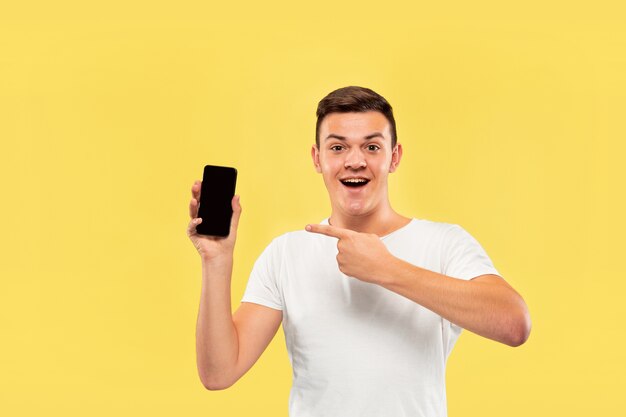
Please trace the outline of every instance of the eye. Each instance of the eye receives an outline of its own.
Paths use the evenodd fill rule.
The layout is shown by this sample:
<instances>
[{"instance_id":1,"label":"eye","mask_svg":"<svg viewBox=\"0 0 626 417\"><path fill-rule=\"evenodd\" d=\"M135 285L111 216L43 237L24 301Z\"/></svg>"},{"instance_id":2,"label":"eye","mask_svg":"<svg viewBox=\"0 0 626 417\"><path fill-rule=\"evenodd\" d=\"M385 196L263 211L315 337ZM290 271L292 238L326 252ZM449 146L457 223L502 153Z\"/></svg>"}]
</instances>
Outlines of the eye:
<instances>
[{"instance_id":1,"label":"eye","mask_svg":"<svg viewBox=\"0 0 626 417\"><path fill-rule=\"evenodd\" d=\"M337 152L343 149L344 148L340 145L334 145L330 147L330 150Z\"/></svg>"},{"instance_id":2,"label":"eye","mask_svg":"<svg viewBox=\"0 0 626 417\"><path fill-rule=\"evenodd\" d=\"M380 149L381 148L377 145L373 144L369 144L367 147L368 150L371 151L376 151Z\"/></svg>"}]
</instances>

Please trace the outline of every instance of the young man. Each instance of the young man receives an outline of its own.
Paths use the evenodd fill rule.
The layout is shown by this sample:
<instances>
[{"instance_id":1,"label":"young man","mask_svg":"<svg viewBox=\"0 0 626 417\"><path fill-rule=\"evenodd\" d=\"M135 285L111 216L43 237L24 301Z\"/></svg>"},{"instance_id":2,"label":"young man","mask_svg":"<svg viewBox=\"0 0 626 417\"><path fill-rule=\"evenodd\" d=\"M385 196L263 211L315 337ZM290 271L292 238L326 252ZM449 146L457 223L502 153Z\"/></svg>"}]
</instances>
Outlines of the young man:
<instances>
[{"instance_id":1,"label":"young man","mask_svg":"<svg viewBox=\"0 0 626 417\"><path fill-rule=\"evenodd\" d=\"M402 146L397 142L395 123L390 104L373 90L349 86L332 92L319 103L315 145L310 150L316 171L322 174L331 202L332 214L320 224L307 225L305 230L287 233L273 240L255 263L241 305L231 317L230 290L233 251L241 209L238 196L233 199L233 214L230 237L222 239L196 235L200 182L193 184L188 234L203 259L203 286L197 326L197 363L201 380L210 391L231 386L253 365L274 336L282 321L294 377L289 403L290 417L327 416L446 416L445 364L462 328L514 347L524 343L530 332L530 316L522 297L501 278L479 243L457 225L408 218L394 211L388 199L388 175L396 170L402 158Z\"/></svg>"}]
</instances>

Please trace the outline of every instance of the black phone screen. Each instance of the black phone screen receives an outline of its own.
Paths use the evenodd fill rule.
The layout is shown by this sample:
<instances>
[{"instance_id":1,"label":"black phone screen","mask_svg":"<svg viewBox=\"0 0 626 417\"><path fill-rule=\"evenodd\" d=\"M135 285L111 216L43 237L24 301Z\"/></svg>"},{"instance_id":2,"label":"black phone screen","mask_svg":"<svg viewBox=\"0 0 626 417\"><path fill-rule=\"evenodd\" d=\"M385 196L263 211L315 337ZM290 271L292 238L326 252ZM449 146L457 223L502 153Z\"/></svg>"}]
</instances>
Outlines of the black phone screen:
<instances>
[{"instance_id":1,"label":"black phone screen","mask_svg":"<svg viewBox=\"0 0 626 417\"><path fill-rule=\"evenodd\" d=\"M199 234L225 237L229 235L232 212L231 202L235 193L235 189L237 172L236 168L208 165L204 167L203 179L201 187L200 201L198 217L202 218L202 223L196 226L196 230Z\"/></svg>"}]
</instances>

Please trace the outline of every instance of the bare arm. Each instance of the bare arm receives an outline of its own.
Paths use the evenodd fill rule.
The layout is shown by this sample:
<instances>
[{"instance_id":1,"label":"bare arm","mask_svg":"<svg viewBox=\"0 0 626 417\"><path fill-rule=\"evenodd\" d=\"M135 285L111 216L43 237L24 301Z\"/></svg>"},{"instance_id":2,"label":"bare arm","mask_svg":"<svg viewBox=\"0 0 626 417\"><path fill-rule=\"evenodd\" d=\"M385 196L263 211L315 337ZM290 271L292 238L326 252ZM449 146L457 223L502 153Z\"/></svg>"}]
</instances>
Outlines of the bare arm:
<instances>
[{"instance_id":1,"label":"bare arm","mask_svg":"<svg viewBox=\"0 0 626 417\"><path fill-rule=\"evenodd\" d=\"M386 279L380 285L418 303L461 327L487 338L512 346L518 346L524 343L529 336L531 327L529 312L523 299L509 284L497 275L483 275L468 281L447 276L415 266L396 258L388 264Z\"/></svg>"},{"instance_id":2,"label":"bare arm","mask_svg":"<svg viewBox=\"0 0 626 417\"><path fill-rule=\"evenodd\" d=\"M230 275L225 279L221 279L228 267L216 266L203 263L203 282L196 331L197 366L200 378L207 389L216 390L228 388L243 376L255 363L274 337L282 321L282 311L252 303L241 303L235 314L231 316L231 306Z\"/></svg>"},{"instance_id":3,"label":"bare arm","mask_svg":"<svg viewBox=\"0 0 626 417\"><path fill-rule=\"evenodd\" d=\"M306 230L338 238L338 251L337 260L339 268L346 275L381 286L405 297L436 313L451 322L482 336L512 346L519 346L527 340L531 329L530 315L523 299L510 285L497 275L482 275L469 281L455 278L418 267L393 256L375 234L361 233L328 225L307 225Z\"/></svg>"},{"instance_id":4,"label":"bare arm","mask_svg":"<svg viewBox=\"0 0 626 417\"><path fill-rule=\"evenodd\" d=\"M188 226L187 234L201 256L202 264L202 288L196 330L196 348L198 373L203 384L207 389L214 390L227 388L239 379L256 361L274 336L282 320L282 311L250 303L243 303L233 317L231 310L231 284L233 261L233 254L241 208L238 195L232 200L233 214L229 236L225 238L198 235L195 228L202 220L197 217L201 183L197 180L192 187L192 198L189 209L191 219Z\"/></svg>"}]
</instances>

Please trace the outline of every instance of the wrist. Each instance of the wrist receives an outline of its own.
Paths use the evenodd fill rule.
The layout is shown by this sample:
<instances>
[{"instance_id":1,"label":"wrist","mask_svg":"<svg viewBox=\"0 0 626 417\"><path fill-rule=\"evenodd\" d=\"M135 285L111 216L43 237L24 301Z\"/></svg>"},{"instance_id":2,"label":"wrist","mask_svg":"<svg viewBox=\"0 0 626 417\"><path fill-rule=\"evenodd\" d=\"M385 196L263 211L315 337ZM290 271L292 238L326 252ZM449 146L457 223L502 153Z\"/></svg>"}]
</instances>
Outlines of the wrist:
<instances>
[{"instance_id":1,"label":"wrist","mask_svg":"<svg viewBox=\"0 0 626 417\"><path fill-rule=\"evenodd\" d=\"M204 268L212 269L231 268L233 263L233 258L232 254L214 255L207 255L201 254L201 261Z\"/></svg>"},{"instance_id":2,"label":"wrist","mask_svg":"<svg viewBox=\"0 0 626 417\"><path fill-rule=\"evenodd\" d=\"M391 254L380 264L385 265L382 269L380 274L378 274L378 280L377 284L383 286L393 284L394 280L396 279L402 268L403 261L396 257Z\"/></svg>"}]
</instances>

